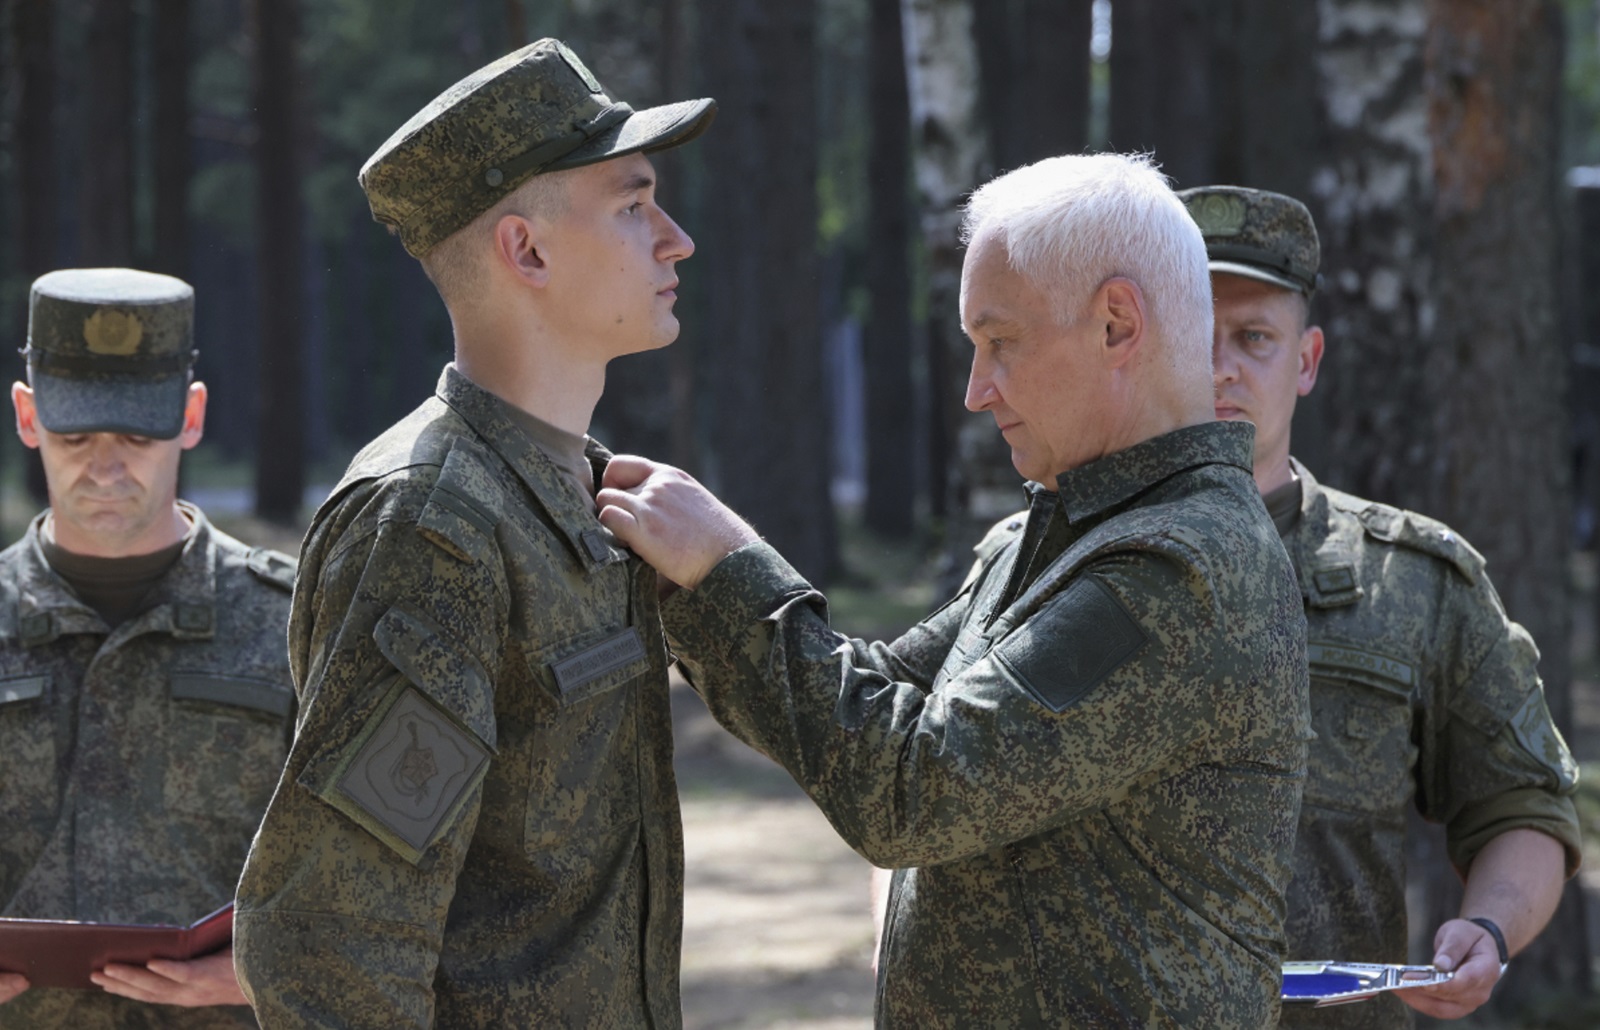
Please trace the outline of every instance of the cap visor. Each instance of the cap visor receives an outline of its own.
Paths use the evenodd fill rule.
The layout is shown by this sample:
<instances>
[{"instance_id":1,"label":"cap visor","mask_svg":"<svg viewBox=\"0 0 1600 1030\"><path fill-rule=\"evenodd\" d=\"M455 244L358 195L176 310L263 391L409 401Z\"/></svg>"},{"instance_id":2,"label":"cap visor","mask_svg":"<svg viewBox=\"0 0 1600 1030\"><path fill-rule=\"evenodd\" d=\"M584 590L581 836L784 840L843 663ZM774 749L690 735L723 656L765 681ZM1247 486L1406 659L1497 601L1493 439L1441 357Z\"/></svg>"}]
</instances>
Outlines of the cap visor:
<instances>
[{"instance_id":1,"label":"cap visor","mask_svg":"<svg viewBox=\"0 0 1600 1030\"><path fill-rule=\"evenodd\" d=\"M62 435L101 432L133 435L165 440L175 438L181 430L188 390L186 376L154 380L140 378L67 379L35 371L31 384L40 423L50 432Z\"/></svg>"},{"instance_id":2,"label":"cap visor","mask_svg":"<svg viewBox=\"0 0 1600 1030\"><path fill-rule=\"evenodd\" d=\"M1271 284L1300 293L1307 293L1307 287L1303 283L1275 272L1252 265L1228 261L1212 260L1207 263L1211 272L1231 274L1253 279Z\"/></svg>"},{"instance_id":3,"label":"cap visor","mask_svg":"<svg viewBox=\"0 0 1600 1030\"><path fill-rule=\"evenodd\" d=\"M545 169L551 171L581 166L636 152L653 152L677 146L692 140L704 132L716 115L716 103L713 99L705 98L654 107L635 112L620 124L589 141Z\"/></svg>"}]
</instances>

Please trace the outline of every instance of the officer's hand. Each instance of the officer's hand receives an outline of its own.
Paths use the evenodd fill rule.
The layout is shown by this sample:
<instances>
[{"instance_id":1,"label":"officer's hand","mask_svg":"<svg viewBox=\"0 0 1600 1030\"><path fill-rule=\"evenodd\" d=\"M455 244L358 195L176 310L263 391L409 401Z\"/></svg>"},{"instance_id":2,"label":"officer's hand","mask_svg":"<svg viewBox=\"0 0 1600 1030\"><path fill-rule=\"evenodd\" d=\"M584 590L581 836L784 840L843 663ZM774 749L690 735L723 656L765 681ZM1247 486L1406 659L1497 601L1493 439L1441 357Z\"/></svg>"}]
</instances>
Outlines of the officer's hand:
<instances>
[{"instance_id":1,"label":"officer's hand","mask_svg":"<svg viewBox=\"0 0 1600 1030\"><path fill-rule=\"evenodd\" d=\"M25 977L20 974L10 973L0 973L0 1005L8 1002L29 988L29 984Z\"/></svg>"},{"instance_id":2,"label":"officer's hand","mask_svg":"<svg viewBox=\"0 0 1600 1030\"><path fill-rule=\"evenodd\" d=\"M688 474L672 467L635 456L616 456L609 463L596 499L600 522L668 580L691 590L728 554L760 538L754 530Z\"/></svg>"},{"instance_id":3,"label":"officer's hand","mask_svg":"<svg viewBox=\"0 0 1600 1030\"><path fill-rule=\"evenodd\" d=\"M234 973L232 948L216 954L189 961L152 960L145 966L108 963L103 972L91 973L91 981L108 992L143 1002L187 1007L248 1004Z\"/></svg>"},{"instance_id":4,"label":"officer's hand","mask_svg":"<svg viewBox=\"0 0 1600 1030\"><path fill-rule=\"evenodd\" d=\"M1482 926L1457 918L1444 923L1436 933L1434 967L1456 973L1448 983L1397 992L1401 1000L1420 1012L1439 1019L1455 1019L1471 1013L1487 1001L1494 986L1500 977L1499 955L1495 940Z\"/></svg>"}]
</instances>

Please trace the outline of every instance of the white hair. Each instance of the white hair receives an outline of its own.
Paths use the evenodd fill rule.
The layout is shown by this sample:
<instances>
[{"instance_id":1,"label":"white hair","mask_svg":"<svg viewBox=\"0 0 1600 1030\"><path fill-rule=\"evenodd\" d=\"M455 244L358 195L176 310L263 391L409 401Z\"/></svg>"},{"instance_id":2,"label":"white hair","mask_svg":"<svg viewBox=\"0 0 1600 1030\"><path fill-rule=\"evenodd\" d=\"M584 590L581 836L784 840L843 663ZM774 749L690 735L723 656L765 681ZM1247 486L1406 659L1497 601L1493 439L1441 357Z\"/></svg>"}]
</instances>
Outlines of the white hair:
<instances>
[{"instance_id":1,"label":"white hair","mask_svg":"<svg viewBox=\"0 0 1600 1030\"><path fill-rule=\"evenodd\" d=\"M1016 169L981 186L969 199L961 232L964 244L990 238L1006 248L1009 266L1049 297L1063 327L1077 320L1096 289L1111 277L1126 277L1141 287L1154 333L1163 342L1174 371L1185 377L1204 375L1208 385L1211 377L1213 304L1205 245L1197 225L1147 155L1097 154L1053 157Z\"/></svg>"}]
</instances>

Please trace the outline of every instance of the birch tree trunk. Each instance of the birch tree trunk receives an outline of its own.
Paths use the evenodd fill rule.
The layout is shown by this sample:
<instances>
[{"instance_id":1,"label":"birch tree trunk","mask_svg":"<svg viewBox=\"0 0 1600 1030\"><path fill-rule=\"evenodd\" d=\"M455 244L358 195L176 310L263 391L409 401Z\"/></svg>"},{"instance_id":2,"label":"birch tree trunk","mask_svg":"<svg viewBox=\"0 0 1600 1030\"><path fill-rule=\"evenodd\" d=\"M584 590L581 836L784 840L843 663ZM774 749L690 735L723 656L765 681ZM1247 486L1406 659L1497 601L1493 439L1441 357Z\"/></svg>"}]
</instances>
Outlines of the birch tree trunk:
<instances>
[{"instance_id":1,"label":"birch tree trunk","mask_svg":"<svg viewBox=\"0 0 1600 1030\"><path fill-rule=\"evenodd\" d=\"M967 413L961 403L972 350L959 325L959 292L962 257L959 234L962 204L986 172L987 136L979 115L976 84L979 72L971 0L902 0L915 172L928 279L927 322L929 385L933 393L929 487L935 515L945 517L947 565L955 583L966 572L970 548L985 525L1022 506L1019 480L991 416Z\"/></svg>"}]
</instances>

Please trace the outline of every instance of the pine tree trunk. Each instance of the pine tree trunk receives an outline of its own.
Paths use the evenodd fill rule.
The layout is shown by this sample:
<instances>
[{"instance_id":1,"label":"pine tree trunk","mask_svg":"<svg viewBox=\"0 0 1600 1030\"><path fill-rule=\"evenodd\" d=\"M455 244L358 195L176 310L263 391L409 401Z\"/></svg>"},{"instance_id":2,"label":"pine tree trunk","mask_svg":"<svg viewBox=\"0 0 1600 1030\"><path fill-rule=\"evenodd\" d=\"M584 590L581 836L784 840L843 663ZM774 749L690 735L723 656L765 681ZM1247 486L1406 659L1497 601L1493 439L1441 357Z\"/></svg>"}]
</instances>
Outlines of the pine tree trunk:
<instances>
[{"instance_id":1,"label":"pine tree trunk","mask_svg":"<svg viewBox=\"0 0 1600 1030\"><path fill-rule=\"evenodd\" d=\"M285 525L295 520L304 494L303 323L302 277L303 238L298 135L295 131L296 98L299 85L296 70L298 7L296 0L252 0L250 7L255 47L253 93L258 132L255 149L260 335L256 487L256 515Z\"/></svg>"},{"instance_id":2,"label":"pine tree trunk","mask_svg":"<svg viewBox=\"0 0 1600 1030\"><path fill-rule=\"evenodd\" d=\"M13 51L17 64L17 87L16 136L19 192L24 201L20 204L17 231L20 238L20 274L26 285L57 266L58 199L57 174L52 131L56 112L54 45L56 5L50 0L22 0L11 5ZM40 505L48 503L44 471L36 450L27 450L23 460L28 494ZM26 340L27 302L19 305L19 325L9 327L18 341Z\"/></svg>"},{"instance_id":3,"label":"pine tree trunk","mask_svg":"<svg viewBox=\"0 0 1600 1030\"><path fill-rule=\"evenodd\" d=\"M981 69L984 117L990 127L995 168L1004 172L1047 157L1082 151L1087 141L1092 0L985 0L974 7Z\"/></svg>"},{"instance_id":4,"label":"pine tree trunk","mask_svg":"<svg viewBox=\"0 0 1600 1030\"><path fill-rule=\"evenodd\" d=\"M834 571L838 550L829 491L829 422L822 375L822 350L818 316L817 201L816 8L814 0L775 4L762 0L708 0L698 10L707 90L723 107L718 123L701 141L710 233L684 274L705 277L709 306L703 335L715 373L713 405L715 480L721 496L814 582L824 583Z\"/></svg>"},{"instance_id":5,"label":"pine tree trunk","mask_svg":"<svg viewBox=\"0 0 1600 1030\"><path fill-rule=\"evenodd\" d=\"M1112 7L1110 138L1112 150L1153 152L1163 171L1181 187L1203 185L1213 181L1215 140L1212 97L1212 24L1225 8L1223 0L1117 0Z\"/></svg>"},{"instance_id":6,"label":"pine tree trunk","mask_svg":"<svg viewBox=\"0 0 1600 1030\"><path fill-rule=\"evenodd\" d=\"M154 79L153 159L154 171L154 270L184 278L188 278L188 191L192 165L189 130L190 0L156 0L152 42L152 72Z\"/></svg>"},{"instance_id":7,"label":"pine tree trunk","mask_svg":"<svg viewBox=\"0 0 1600 1030\"><path fill-rule=\"evenodd\" d=\"M864 520L869 528L884 535L905 536L912 531L914 491L913 475L914 407L911 377L912 338L909 259L910 227L909 180L910 116L899 0L871 0L868 62L870 67L869 219L866 287L872 305L864 342L865 362L867 475Z\"/></svg>"},{"instance_id":8,"label":"pine tree trunk","mask_svg":"<svg viewBox=\"0 0 1600 1030\"><path fill-rule=\"evenodd\" d=\"M92 0L87 21L83 100L83 159L80 166L79 241L78 264L83 267L132 265L133 261L133 126L132 5L126 0Z\"/></svg>"},{"instance_id":9,"label":"pine tree trunk","mask_svg":"<svg viewBox=\"0 0 1600 1030\"><path fill-rule=\"evenodd\" d=\"M1558 156L1563 49L1559 7L1550 0L1428 0L1429 28L1425 57L1429 136L1432 144L1436 323L1430 347L1437 394L1428 477L1429 507L1467 536L1484 554L1507 609L1542 645L1540 668L1551 713L1567 733L1571 732L1570 600L1567 585L1571 502L1565 344L1556 330ZM1510 1013L1533 999L1590 992L1590 962L1581 892L1573 883L1552 925L1515 964L1495 994L1496 1008Z\"/></svg>"},{"instance_id":10,"label":"pine tree trunk","mask_svg":"<svg viewBox=\"0 0 1600 1030\"><path fill-rule=\"evenodd\" d=\"M1570 728L1569 603L1566 591L1569 497L1563 351L1555 320L1557 102L1560 80L1560 15L1549 0L1411 0L1386 6L1347 0L1321 0L1319 70L1328 157L1313 174L1323 234L1328 353L1320 386L1328 433L1323 479L1336 487L1425 512L1451 523L1484 552L1509 614L1526 625L1540 644L1546 693L1558 722ZM1551 928L1513 967L1493 1004L1508 1011L1532 999L1588 991L1588 949L1577 889L1572 885ZM1413 957L1425 957L1435 927L1458 912L1460 890L1444 859L1441 832L1414 822L1409 861L1421 904L1412 908Z\"/></svg>"}]
</instances>

